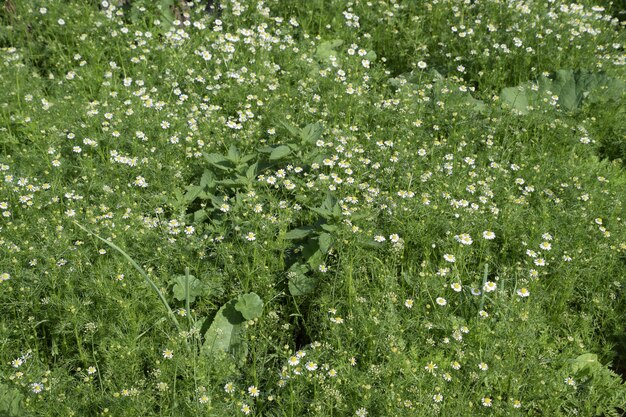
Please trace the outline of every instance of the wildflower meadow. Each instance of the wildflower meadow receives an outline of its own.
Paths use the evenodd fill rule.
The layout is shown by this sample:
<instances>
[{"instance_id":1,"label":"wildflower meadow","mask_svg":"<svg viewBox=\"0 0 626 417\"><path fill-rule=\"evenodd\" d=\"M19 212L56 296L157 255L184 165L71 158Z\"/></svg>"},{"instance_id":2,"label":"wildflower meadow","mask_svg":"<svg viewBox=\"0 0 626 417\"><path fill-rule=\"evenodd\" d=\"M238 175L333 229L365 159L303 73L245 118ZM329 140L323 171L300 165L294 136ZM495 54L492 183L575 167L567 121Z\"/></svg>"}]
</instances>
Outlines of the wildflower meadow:
<instances>
[{"instance_id":1,"label":"wildflower meadow","mask_svg":"<svg viewBox=\"0 0 626 417\"><path fill-rule=\"evenodd\" d=\"M0 0L0 416L171 416L356 417L451 416L624 416L626 406L626 5L604 0L262 0Z\"/></svg>"}]
</instances>

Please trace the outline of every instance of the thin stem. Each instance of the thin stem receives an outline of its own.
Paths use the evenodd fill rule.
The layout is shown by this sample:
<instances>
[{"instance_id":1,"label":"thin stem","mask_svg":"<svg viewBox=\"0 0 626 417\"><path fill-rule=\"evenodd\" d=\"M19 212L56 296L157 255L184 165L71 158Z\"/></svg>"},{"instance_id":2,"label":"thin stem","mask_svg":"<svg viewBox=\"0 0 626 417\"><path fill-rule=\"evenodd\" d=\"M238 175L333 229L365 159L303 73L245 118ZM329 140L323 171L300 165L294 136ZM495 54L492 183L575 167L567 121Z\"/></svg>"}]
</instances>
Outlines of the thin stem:
<instances>
[{"instance_id":1,"label":"thin stem","mask_svg":"<svg viewBox=\"0 0 626 417\"><path fill-rule=\"evenodd\" d=\"M84 231L92 235L100 240L123 255L129 262L142 276L149 285L157 294L162 303L166 309L170 318L179 332L181 328L175 315L164 296L160 290L147 274L142 267L137 264L126 252L116 245L94 233L75 221L73 223L75 224Z\"/></svg>"}]
</instances>

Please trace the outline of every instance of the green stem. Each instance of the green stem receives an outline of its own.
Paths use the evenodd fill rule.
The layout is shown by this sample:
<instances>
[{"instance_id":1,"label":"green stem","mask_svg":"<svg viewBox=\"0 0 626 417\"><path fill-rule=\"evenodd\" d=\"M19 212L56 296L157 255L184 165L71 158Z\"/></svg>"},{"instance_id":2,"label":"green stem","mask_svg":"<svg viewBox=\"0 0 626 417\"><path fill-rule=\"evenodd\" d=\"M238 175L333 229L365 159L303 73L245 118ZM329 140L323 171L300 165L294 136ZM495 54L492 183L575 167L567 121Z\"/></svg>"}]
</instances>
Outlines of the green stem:
<instances>
[{"instance_id":1,"label":"green stem","mask_svg":"<svg viewBox=\"0 0 626 417\"><path fill-rule=\"evenodd\" d=\"M482 294L479 309L479 313L483 310L485 299L485 292L484 288L487 281L489 269L489 264L485 264L484 272L481 290Z\"/></svg>"},{"instance_id":2,"label":"green stem","mask_svg":"<svg viewBox=\"0 0 626 417\"><path fill-rule=\"evenodd\" d=\"M179 332L181 328L175 315L168 303L163 294L153 281L149 277L142 267L137 264L125 251L113 243L92 232L77 222L73 222L84 231L92 235L100 240L123 255L135 269L136 269L149 285L157 294L162 303L166 309L170 318Z\"/></svg>"}]
</instances>

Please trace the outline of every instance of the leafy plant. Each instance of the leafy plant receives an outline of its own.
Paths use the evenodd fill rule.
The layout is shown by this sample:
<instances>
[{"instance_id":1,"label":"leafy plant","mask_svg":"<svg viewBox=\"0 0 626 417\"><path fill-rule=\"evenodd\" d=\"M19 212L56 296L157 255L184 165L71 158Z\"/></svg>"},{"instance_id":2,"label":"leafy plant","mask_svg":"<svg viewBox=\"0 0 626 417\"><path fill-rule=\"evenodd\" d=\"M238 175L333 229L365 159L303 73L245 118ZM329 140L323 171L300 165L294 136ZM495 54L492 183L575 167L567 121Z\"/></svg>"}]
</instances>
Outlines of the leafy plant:
<instances>
[{"instance_id":1,"label":"leafy plant","mask_svg":"<svg viewBox=\"0 0 626 417\"><path fill-rule=\"evenodd\" d=\"M219 351L229 352L240 358L247 354L247 348L243 339L245 320L252 320L261 316L263 309L263 301L256 293L248 293L229 301L220 308L204 336L202 353L212 355ZM174 285L173 290L175 299L185 301L187 314L191 314L190 304L203 293L203 285L198 279L190 275L187 268L185 275L174 276ZM125 257L131 264L144 278L158 295L166 309L170 318L179 331L182 328L163 294L142 268L120 247L90 231L79 223L75 222L78 227L102 241ZM205 318L199 320L191 319L191 326L195 328L202 328Z\"/></svg>"},{"instance_id":2,"label":"leafy plant","mask_svg":"<svg viewBox=\"0 0 626 417\"><path fill-rule=\"evenodd\" d=\"M19 391L5 384L0 383L0 414L7 417L18 416L24 415L24 410L22 406L22 400L24 397Z\"/></svg>"},{"instance_id":3,"label":"leafy plant","mask_svg":"<svg viewBox=\"0 0 626 417\"><path fill-rule=\"evenodd\" d=\"M625 84L622 80L608 77L604 72L591 72L583 70L562 69L549 76L541 76L535 83L528 82L516 87L507 87L503 89L500 96L503 103L520 114L526 114L531 110L543 107L547 103L557 104L563 111L572 112L579 109L584 102L593 103L607 103L611 101L618 101L622 99L624 94Z\"/></svg>"}]
</instances>

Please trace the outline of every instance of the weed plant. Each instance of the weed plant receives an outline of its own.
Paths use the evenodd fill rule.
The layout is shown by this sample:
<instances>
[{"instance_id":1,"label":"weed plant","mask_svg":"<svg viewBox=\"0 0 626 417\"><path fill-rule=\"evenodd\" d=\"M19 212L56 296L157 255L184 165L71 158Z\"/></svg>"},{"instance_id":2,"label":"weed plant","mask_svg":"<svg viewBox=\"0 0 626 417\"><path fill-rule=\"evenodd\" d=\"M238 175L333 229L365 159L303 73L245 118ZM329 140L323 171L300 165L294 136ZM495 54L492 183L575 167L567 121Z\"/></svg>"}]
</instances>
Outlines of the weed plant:
<instances>
[{"instance_id":1,"label":"weed plant","mask_svg":"<svg viewBox=\"0 0 626 417\"><path fill-rule=\"evenodd\" d=\"M327 0L117 1L5 0L0 11L0 415L17 416L573 416L618 416L626 410L625 357L626 272L624 26L614 3L494 0L466 1Z\"/></svg>"}]
</instances>

